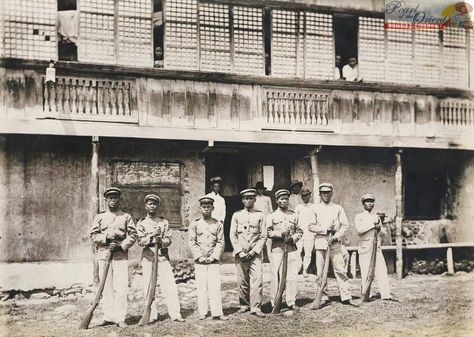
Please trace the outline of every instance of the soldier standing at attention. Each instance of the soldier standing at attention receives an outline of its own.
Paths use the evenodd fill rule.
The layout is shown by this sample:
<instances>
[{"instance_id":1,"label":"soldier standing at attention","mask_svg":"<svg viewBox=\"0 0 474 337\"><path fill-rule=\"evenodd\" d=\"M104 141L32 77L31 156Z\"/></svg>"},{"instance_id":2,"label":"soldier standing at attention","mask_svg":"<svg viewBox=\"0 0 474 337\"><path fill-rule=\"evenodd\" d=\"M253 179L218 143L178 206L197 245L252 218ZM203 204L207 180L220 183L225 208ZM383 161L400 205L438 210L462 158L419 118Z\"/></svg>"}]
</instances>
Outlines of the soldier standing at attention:
<instances>
[{"instance_id":1,"label":"soldier standing at attention","mask_svg":"<svg viewBox=\"0 0 474 337\"><path fill-rule=\"evenodd\" d=\"M254 209L255 197L257 193L255 189L246 189L240 192L244 206L243 210L234 213L232 217L230 231L230 239L234 249L235 263L237 270L237 277L239 288L239 300L241 308L237 313L243 313L249 310L258 317L266 317L261 311L262 297L263 292L262 283L263 268L262 259L262 251L266 238L266 230L263 213Z\"/></svg>"},{"instance_id":2,"label":"soldier standing at attention","mask_svg":"<svg viewBox=\"0 0 474 337\"><path fill-rule=\"evenodd\" d=\"M328 183L319 184L319 191L321 199L320 203L315 205L317 219L316 224L309 225L309 230L316 234L315 244L316 256L317 278L321 277L325 259L326 249L330 244L330 259L338 285L342 302L347 305L358 306L351 301L352 296L350 290L349 280L347 276L344 259L341 249L341 240L349 225L344 209L339 205L332 202L331 200L333 193L333 185ZM324 293L321 304L327 303L329 299L326 292L327 283L324 287ZM331 238L328 237L329 233L333 233Z\"/></svg>"},{"instance_id":3,"label":"soldier standing at attention","mask_svg":"<svg viewBox=\"0 0 474 337\"><path fill-rule=\"evenodd\" d=\"M212 213L213 218L224 223L226 215L226 208L225 199L220 195L222 178L218 177L214 177L210 179L212 191L205 196L214 199L214 206L213 204L214 209Z\"/></svg>"},{"instance_id":4,"label":"soldier standing at attention","mask_svg":"<svg viewBox=\"0 0 474 337\"><path fill-rule=\"evenodd\" d=\"M304 183L296 179L292 181L289 187L290 192L291 190L291 195L289 196L289 200L288 209L294 212L296 208L296 206L303 203L303 201L300 194L303 184Z\"/></svg>"},{"instance_id":5,"label":"soldier standing at attention","mask_svg":"<svg viewBox=\"0 0 474 337\"><path fill-rule=\"evenodd\" d=\"M195 220L189 225L189 245L195 264L195 271L198 301L199 320L205 319L208 312L208 297L209 300L212 317L222 320L229 320L223 315L221 293L220 261L224 248L224 238L223 223L215 219L211 216L214 208L213 205L214 201L211 197L205 196L199 199L202 217Z\"/></svg>"},{"instance_id":6,"label":"soldier standing at attention","mask_svg":"<svg viewBox=\"0 0 474 337\"><path fill-rule=\"evenodd\" d=\"M286 280L286 302L291 311L296 309L297 277L299 271L300 263L296 246L296 242L301 239L303 232L298 225L298 221L294 212L288 209L290 192L285 189L280 189L275 194L278 206L278 209L271 213L266 220L266 226L268 234L268 238L272 240L272 262L271 267L272 271L271 294L271 303L273 307L279 281L282 277L281 273L285 244L288 252L288 268Z\"/></svg>"},{"instance_id":7,"label":"soldier standing at attention","mask_svg":"<svg viewBox=\"0 0 474 337\"><path fill-rule=\"evenodd\" d=\"M116 324L120 327L127 327L125 321L127 310L128 272L128 249L135 243L137 234L134 222L131 216L120 209L120 201L121 191L117 188L112 187L105 190L104 194L107 204L108 210L99 214L94 218L91 231L90 236L96 245L100 271L103 270L108 250L114 253L111 261L103 292L103 304L104 320L99 325L105 325Z\"/></svg>"},{"instance_id":8,"label":"soldier standing at attention","mask_svg":"<svg viewBox=\"0 0 474 337\"><path fill-rule=\"evenodd\" d=\"M379 288L382 300L393 300L390 289L387 273L387 269L383 254L380 247L381 237L385 236L386 232L382 229L380 217L373 211L375 200L374 194L365 194L361 199L364 209L364 211L355 216L355 225L360 237L359 250L359 260L361 271L361 278L363 283L366 281L372 253L374 237L374 231L378 231L379 238L377 248L375 270L375 279Z\"/></svg>"},{"instance_id":9,"label":"soldier standing at attention","mask_svg":"<svg viewBox=\"0 0 474 337\"><path fill-rule=\"evenodd\" d=\"M143 248L141 262L143 273L143 280L144 294L146 298L151 277L152 264L154 259L154 250L159 248L158 257L158 275L157 279L164 297L167 304L169 315L172 321L185 322L180 313L180 307L178 291L172 269L169 261L168 248L171 244L171 238L168 221L157 214L159 204L161 200L157 195L151 194L146 196L144 200L147 216L137 222L138 241L139 245ZM155 305L152 306L150 323L154 323L158 320L157 301L155 301Z\"/></svg>"},{"instance_id":10,"label":"soldier standing at attention","mask_svg":"<svg viewBox=\"0 0 474 337\"><path fill-rule=\"evenodd\" d=\"M255 186L255 190L257 191L256 200L254 205L254 209L259 211L263 213L264 222L269 213L273 212L273 208L271 199L263 194L265 190L267 190L262 181L258 181ZM268 258L271 264L271 240L266 240L265 243Z\"/></svg>"},{"instance_id":11,"label":"soldier standing at attention","mask_svg":"<svg viewBox=\"0 0 474 337\"><path fill-rule=\"evenodd\" d=\"M301 253L304 248L304 259L302 263L303 271L303 275L307 276L307 270L310 264L315 240L315 233L309 231L308 229L310 224L316 224L316 211L315 206L310 200L311 196L311 192L308 188L303 188L300 193L303 203L296 206L295 213L298 219L298 224L303 231L303 235L302 240L299 240L297 244L298 252L298 256L301 257Z\"/></svg>"}]
</instances>

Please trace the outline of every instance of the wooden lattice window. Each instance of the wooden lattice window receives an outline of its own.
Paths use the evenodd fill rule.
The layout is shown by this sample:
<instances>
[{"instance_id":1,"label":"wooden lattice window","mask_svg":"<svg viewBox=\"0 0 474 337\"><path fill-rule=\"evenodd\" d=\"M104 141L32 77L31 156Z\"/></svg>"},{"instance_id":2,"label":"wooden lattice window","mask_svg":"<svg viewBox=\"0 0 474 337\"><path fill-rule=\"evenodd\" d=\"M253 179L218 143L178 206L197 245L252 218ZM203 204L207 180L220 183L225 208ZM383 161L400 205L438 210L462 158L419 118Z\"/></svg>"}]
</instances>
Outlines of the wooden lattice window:
<instances>
[{"instance_id":1,"label":"wooden lattice window","mask_svg":"<svg viewBox=\"0 0 474 337\"><path fill-rule=\"evenodd\" d=\"M115 64L115 45L114 22L114 0L82 0L80 4L80 24L78 46L78 60L84 62L91 62Z\"/></svg>"},{"instance_id":2,"label":"wooden lattice window","mask_svg":"<svg viewBox=\"0 0 474 337\"><path fill-rule=\"evenodd\" d=\"M211 71L230 72L232 68L231 63L230 23L229 22L229 6L224 4L204 3L199 3L199 22L200 44L200 69L206 71Z\"/></svg>"},{"instance_id":3,"label":"wooden lattice window","mask_svg":"<svg viewBox=\"0 0 474 337\"><path fill-rule=\"evenodd\" d=\"M413 32L409 29L392 29L387 31L387 54L386 81L407 84L411 84L414 80L414 69L413 46Z\"/></svg>"},{"instance_id":4,"label":"wooden lattice window","mask_svg":"<svg viewBox=\"0 0 474 337\"><path fill-rule=\"evenodd\" d=\"M234 72L244 74L265 75L263 29L263 10L259 8L236 6L233 8L234 60Z\"/></svg>"},{"instance_id":5,"label":"wooden lattice window","mask_svg":"<svg viewBox=\"0 0 474 337\"><path fill-rule=\"evenodd\" d=\"M415 71L415 84L431 86L438 86L440 83L440 43L438 30L414 30L414 49Z\"/></svg>"},{"instance_id":6,"label":"wooden lattice window","mask_svg":"<svg viewBox=\"0 0 474 337\"><path fill-rule=\"evenodd\" d=\"M272 75L286 77L301 77L321 79L332 79L334 75L334 42L332 24L332 15L323 14L311 12L280 10L272 10Z\"/></svg>"},{"instance_id":7,"label":"wooden lattice window","mask_svg":"<svg viewBox=\"0 0 474 337\"><path fill-rule=\"evenodd\" d=\"M469 47L470 45L469 52L470 58L469 62L470 68L470 88L474 88L474 32L470 30L469 35Z\"/></svg>"},{"instance_id":8,"label":"wooden lattice window","mask_svg":"<svg viewBox=\"0 0 474 337\"><path fill-rule=\"evenodd\" d=\"M0 32L1 44L4 44L1 54L7 57L15 57L29 59L37 59L44 60L57 59L57 40L56 27L57 5L56 0L29 1L23 0L2 0L3 14L2 22L0 24L2 28Z\"/></svg>"},{"instance_id":9,"label":"wooden lattice window","mask_svg":"<svg viewBox=\"0 0 474 337\"><path fill-rule=\"evenodd\" d=\"M117 40L118 46L117 59L117 63L127 65L151 66L153 63L151 16L152 10L151 5L151 1L136 0L118 1L118 25Z\"/></svg>"},{"instance_id":10,"label":"wooden lattice window","mask_svg":"<svg viewBox=\"0 0 474 337\"><path fill-rule=\"evenodd\" d=\"M170 69L199 70L198 55L198 6L196 0L167 0L165 4L165 21L164 60L164 67Z\"/></svg>"},{"instance_id":11,"label":"wooden lattice window","mask_svg":"<svg viewBox=\"0 0 474 337\"><path fill-rule=\"evenodd\" d=\"M358 49L359 55L358 59L359 67L359 72L364 80L370 82L381 82L385 80L385 63L386 55L385 40L384 19L367 17L359 17L359 44Z\"/></svg>"},{"instance_id":12,"label":"wooden lattice window","mask_svg":"<svg viewBox=\"0 0 474 337\"><path fill-rule=\"evenodd\" d=\"M468 65L467 50L467 30L463 28L448 28L443 31L442 65L441 76L442 85L448 87L467 87L468 74L467 63Z\"/></svg>"}]
</instances>

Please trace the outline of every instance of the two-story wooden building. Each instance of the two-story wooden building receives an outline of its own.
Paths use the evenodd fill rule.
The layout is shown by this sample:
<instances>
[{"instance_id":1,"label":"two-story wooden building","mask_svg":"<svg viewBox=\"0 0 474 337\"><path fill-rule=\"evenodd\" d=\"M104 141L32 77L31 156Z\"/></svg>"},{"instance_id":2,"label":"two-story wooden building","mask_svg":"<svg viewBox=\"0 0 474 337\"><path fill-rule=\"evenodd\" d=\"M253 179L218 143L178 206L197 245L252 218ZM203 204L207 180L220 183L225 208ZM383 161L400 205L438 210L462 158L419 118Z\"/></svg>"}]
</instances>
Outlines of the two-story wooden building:
<instances>
[{"instance_id":1,"label":"two-story wooden building","mask_svg":"<svg viewBox=\"0 0 474 337\"><path fill-rule=\"evenodd\" d=\"M360 195L370 192L376 194L376 206L392 220L393 239L385 244L398 244L400 255L403 244L432 244L446 242L473 242L474 152L474 32L463 29L427 30L384 30L384 1L274 0L251 1L201 0L2 0L0 34L0 262L15 262L87 260L91 258L88 232L93 215L105 207L102 192L108 185L119 186L124 192L123 207L137 218L144 216L142 201L145 194L155 192L163 198L162 211L172 224L175 240L172 259L187 256L186 227L198 214L198 197L209 190L208 178L218 174L224 179L223 194L228 205L227 229L232 211L241 208L238 192L264 178L273 190L288 186L291 179L300 179L311 189L323 180L335 184L334 200L344 206L351 222L361 209ZM340 55L344 66L350 57L358 57L362 83L335 79L335 56ZM349 246L357 244L357 235L352 227L347 238ZM55 77L45 76L50 59L54 60Z\"/></svg>"}]
</instances>

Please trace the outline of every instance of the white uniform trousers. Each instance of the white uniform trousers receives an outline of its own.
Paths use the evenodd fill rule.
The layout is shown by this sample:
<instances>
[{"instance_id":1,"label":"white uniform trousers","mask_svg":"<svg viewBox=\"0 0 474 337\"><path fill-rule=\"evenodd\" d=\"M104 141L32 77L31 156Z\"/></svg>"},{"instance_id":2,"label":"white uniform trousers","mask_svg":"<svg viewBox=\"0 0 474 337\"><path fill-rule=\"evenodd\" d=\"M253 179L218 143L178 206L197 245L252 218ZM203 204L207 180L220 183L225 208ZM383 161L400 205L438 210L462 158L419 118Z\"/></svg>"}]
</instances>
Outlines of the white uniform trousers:
<instances>
[{"instance_id":1,"label":"white uniform trousers","mask_svg":"<svg viewBox=\"0 0 474 337\"><path fill-rule=\"evenodd\" d=\"M375 270L375 280L379 289L382 299L392 298L391 294L387 272L387 268L383 254L380 248L378 248L377 251ZM367 277L371 256L371 251L367 252L368 253L359 254L359 261L361 272L362 287L366 283ZM371 286L371 294L373 288Z\"/></svg>"},{"instance_id":2,"label":"white uniform trousers","mask_svg":"<svg viewBox=\"0 0 474 337\"><path fill-rule=\"evenodd\" d=\"M200 316L207 315L208 311L208 302L210 305L211 315L215 317L223 315L221 293L221 285L220 264L216 263L210 264L201 264L195 263L195 273L197 290L198 304L198 311Z\"/></svg>"},{"instance_id":3,"label":"white uniform trousers","mask_svg":"<svg viewBox=\"0 0 474 337\"><path fill-rule=\"evenodd\" d=\"M112 322L124 322L127 312L127 308L128 304L127 300L128 284L128 260L124 259L119 260L111 260L103 292L102 303L103 304L104 320ZM101 275L106 261L99 259L99 263L100 277Z\"/></svg>"},{"instance_id":4,"label":"white uniform trousers","mask_svg":"<svg viewBox=\"0 0 474 337\"><path fill-rule=\"evenodd\" d=\"M288 264L286 282L286 302L288 306L294 305L295 303L297 291L297 278L300 266L300 259L298 256L298 251L288 252ZM271 267L272 271L271 292L271 301L273 307L274 302L278 288L279 282L281 275L283 263L283 252L272 252L272 262Z\"/></svg>"},{"instance_id":5,"label":"white uniform trousers","mask_svg":"<svg viewBox=\"0 0 474 337\"><path fill-rule=\"evenodd\" d=\"M346 271L344 258L340 248L330 249L330 261L333 268L336 279L339 287L340 295L342 301L349 300L352 298L351 294L349 280ZM316 257L317 277L320 278L324 267L325 256L326 252L325 250L316 250ZM328 301L327 290L327 281L323 289L323 294L322 301Z\"/></svg>"},{"instance_id":6,"label":"white uniform trousers","mask_svg":"<svg viewBox=\"0 0 474 337\"><path fill-rule=\"evenodd\" d=\"M181 317L178 290L172 269L168 260L158 262L158 268L157 283L159 284L161 291L166 303L171 321ZM152 261L143 258L141 262L143 273L143 286L145 299L146 299L151 275L152 265ZM154 306L153 304L150 317L153 319L157 318L158 312L157 308L160 304L155 297Z\"/></svg>"},{"instance_id":7,"label":"white uniform trousers","mask_svg":"<svg viewBox=\"0 0 474 337\"><path fill-rule=\"evenodd\" d=\"M300 259L300 270L301 268L301 263L303 268L303 272L306 272L309 266L310 266L312 254L315 244L315 234L309 233L305 233L302 238L301 240L297 241L296 245L297 247L298 252L298 256ZM301 253L303 249L304 251L304 255L302 261L301 258Z\"/></svg>"},{"instance_id":8,"label":"white uniform trousers","mask_svg":"<svg viewBox=\"0 0 474 337\"><path fill-rule=\"evenodd\" d=\"M268 238L267 238L265 242L265 244L267 255L271 266L272 260L272 251L271 253L272 240Z\"/></svg>"}]
</instances>

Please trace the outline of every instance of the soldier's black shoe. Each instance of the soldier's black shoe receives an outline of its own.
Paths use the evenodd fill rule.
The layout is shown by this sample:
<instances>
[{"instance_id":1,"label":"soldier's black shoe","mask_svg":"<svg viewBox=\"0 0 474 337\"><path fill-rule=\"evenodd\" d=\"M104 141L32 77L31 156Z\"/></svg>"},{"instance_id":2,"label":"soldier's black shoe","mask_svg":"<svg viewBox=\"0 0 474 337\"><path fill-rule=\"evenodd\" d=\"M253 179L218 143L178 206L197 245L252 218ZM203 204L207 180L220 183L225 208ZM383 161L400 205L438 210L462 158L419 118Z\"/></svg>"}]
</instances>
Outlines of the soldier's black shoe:
<instances>
[{"instance_id":1,"label":"soldier's black shoe","mask_svg":"<svg viewBox=\"0 0 474 337\"><path fill-rule=\"evenodd\" d=\"M359 307L359 304L357 304L353 302L350 300L345 300L341 302L343 303L341 304L345 305L349 305L355 307Z\"/></svg>"},{"instance_id":2,"label":"soldier's black shoe","mask_svg":"<svg viewBox=\"0 0 474 337\"><path fill-rule=\"evenodd\" d=\"M106 320L103 320L102 322L97 325L98 326L102 326L115 325L115 322Z\"/></svg>"},{"instance_id":3,"label":"soldier's black shoe","mask_svg":"<svg viewBox=\"0 0 474 337\"><path fill-rule=\"evenodd\" d=\"M399 300L392 297L388 298L384 298L381 300L385 301L400 302Z\"/></svg>"}]
</instances>

